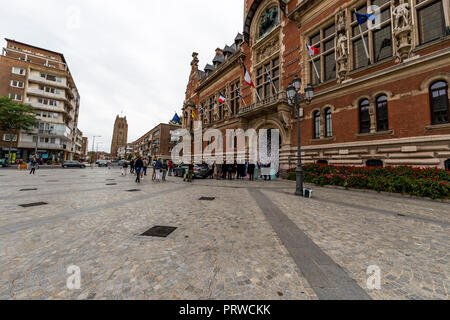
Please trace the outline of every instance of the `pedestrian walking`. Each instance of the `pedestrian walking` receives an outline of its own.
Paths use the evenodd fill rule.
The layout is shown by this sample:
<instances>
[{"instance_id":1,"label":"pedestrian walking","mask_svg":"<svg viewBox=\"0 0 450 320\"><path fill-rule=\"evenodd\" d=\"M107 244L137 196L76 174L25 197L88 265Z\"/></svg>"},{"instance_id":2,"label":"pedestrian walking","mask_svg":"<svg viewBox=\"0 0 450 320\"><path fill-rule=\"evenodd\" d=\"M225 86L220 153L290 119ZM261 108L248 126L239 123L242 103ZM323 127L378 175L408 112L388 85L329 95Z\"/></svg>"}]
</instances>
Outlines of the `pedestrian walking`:
<instances>
[{"instance_id":1,"label":"pedestrian walking","mask_svg":"<svg viewBox=\"0 0 450 320\"><path fill-rule=\"evenodd\" d=\"M126 161L124 161L122 165L122 174L120 175L125 176L127 175L127 171L128 165Z\"/></svg>"},{"instance_id":2,"label":"pedestrian walking","mask_svg":"<svg viewBox=\"0 0 450 320\"><path fill-rule=\"evenodd\" d=\"M156 160L154 160L152 164L153 171L152 172L152 181L155 181L156 177L155 164L156 166Z\"/></svg>"},{"instance_id":3,"label":"pedestrian walking","mask_svg":"<svg viewBox=\"0 0 450 320\"><path fill-rule=\"evenodd\" d=\"M166 177L168 170L168 165L166 161L164 160L162 164L162 181L164 182L166 181Z\"/></svg>"},{"instance_id":4,"label":"pedestrian walking","mask_svg":"<svg viewBox=\"0 0 450 320\"><path fill-rule=\"evenodd\" d=\"M173 162L170 160L169 160L168 165L169 170L169 174L167 175L172 176L173 174L174 165Z\"/></svg>"},{"instance_id":5,"label":"pedestrian walking","mask_svg":"<svg viewBox=\"0 0 450 320\"><path fill-rule=\"evenodd\" d=\"M158 184L160 182L161 178L161 174L162 164L159 158L155 162L154 168L155 172L155 180Z\"/></svg>"},{"instance_id":6,"label":"pedestrian walking","mask_svg":"<svg viewBox=\"0 0 450 320\"><path fill-rule=\"evenodd\" d=\"M255 166L256 168L255 164L248 164L248 172L247 170L249 178L250 181L254 181L255 171Z\"/></svg>"},{"instance_id":7,"label":"pedestrian walking","mask_svg":"<svg viewBox=\"0 0 450 320\"><path fill-rule=\"evenodd\" d=\"M147 159L144 159L143 163L144 163L143 171L143 175L146 176L147 176L147 170L149 162L148 163Z\"/></svg>"},{"instance_id":8,"label":"pedestrian walking","mask_svg":"<svg viewBox=\"0 0 450 320\"><path fill-rule=\"evenodd\" d=\"M136 183L140 183L141 181L141 172L143 168L143 164L144 165L142 160L139 156L134 165L135 165L136 181Z\"/></svg>"},{"instance_id":9,"label":"pedestrian walking","mask_svg":"<svg viewBox=\"0 0 450 320\"><path fill-rule=\"evenodd\" d=\"M133 158L130 163L130 173L133 174L134 172L135 166L135 162Z\"/></svg>"},{"instance_id":10,"label":"pedestrian walking","mask_svg":"<svg viewBox=\"0 0 450 320\"><path fill-rule=\"evenodd\" d=\"M36 169L36 168L38 165L38 163L34 157L31 162L31 166L30 175L32 174L35 175Z\"/></svg>"},{"instance_id":11,"label":"pedestrian walking","mask_svg":"<svg viewBox=\"0 0 450 320\"><path fill-rule=\"evenodd\" d=\"M192 183L193 182L194 168L194 164L192 162L189 164L188 171L188 182Z\"/></svg>"}]
</instances>

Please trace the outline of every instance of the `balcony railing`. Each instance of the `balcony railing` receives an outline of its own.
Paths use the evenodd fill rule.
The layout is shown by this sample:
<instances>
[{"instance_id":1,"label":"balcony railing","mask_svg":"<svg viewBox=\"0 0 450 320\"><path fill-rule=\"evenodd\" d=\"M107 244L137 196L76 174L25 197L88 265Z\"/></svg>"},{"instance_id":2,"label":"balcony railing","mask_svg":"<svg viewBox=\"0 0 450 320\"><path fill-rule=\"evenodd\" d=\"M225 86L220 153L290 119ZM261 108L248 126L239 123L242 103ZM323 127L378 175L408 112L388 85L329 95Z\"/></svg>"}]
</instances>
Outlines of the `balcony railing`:
<instances>
[{"instance_id":1,"label":"balcony railing","mask_svg":"<svg viewBox=\"0 0 450 320\"><path fill-rule=\"evenodd\" d=\"M274 108L280 103L288 103L287 96L285 91L284 91L279 92L279 93L256 102L246 107L245 106L240 108L239 112L239 116L244 116L265 110L269 109Z\"/></svg>"},{"instance_id":2,"label":"balcony railing","mask_svg":"<svg viewBox=\"0 0 450 320\"><path fill-rule=\"evenodd\" d=\"M62 92L59 94L58 94L47 92L46 91L34 88L28 88L27 91L28 94L33 94L45 97L52 99L59 100L65 100L66 98L63 92Z\"/></svg>"}]
</instances>

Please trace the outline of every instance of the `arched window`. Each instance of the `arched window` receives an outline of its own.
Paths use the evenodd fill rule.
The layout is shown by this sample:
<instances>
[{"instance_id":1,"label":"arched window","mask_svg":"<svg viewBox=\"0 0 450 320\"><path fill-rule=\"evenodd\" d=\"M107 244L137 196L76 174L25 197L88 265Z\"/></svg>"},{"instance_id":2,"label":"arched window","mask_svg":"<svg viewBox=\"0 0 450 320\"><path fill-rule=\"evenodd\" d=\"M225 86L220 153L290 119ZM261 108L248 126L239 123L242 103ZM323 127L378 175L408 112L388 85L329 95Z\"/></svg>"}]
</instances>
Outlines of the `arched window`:
<instances>
[{"instance_id":1,"label":"arched window","mask_svg":"<svg viewBox=\"0 0 450 320\"><path fill-rule=\"evenodd\" d=\"M328 139L329 138L333 136L332 115L332 111L331 108L327 108L325 112L325 135Z\"/></svg>"},{"instance_id":2,"label":"arched window","mask_svg":"<svg viewBox=\"0 0 450 320\"><path fill-rule=\"evenodd\" d=\"M450 170L450 159L446 161L445 162L445 168L446 170Z\"/></svg>"},{"instance_id":3,"label":"arched window","mask_svg":"<svg viewBox=\"0 0 450 320\"><path fill-rule=\"evenodd\" d=\"M370 107L370 103L368 99L365 99L360 102L359 107L359 113L360 129L360 133L370 133L371 122L370 119L370 113L369 111Z\"/></svg>"},{"instance_id":4,"label":"arched window","mask_svg":"<svg viewBox=\"0 0 450 320\"><path fill-rule=\"evenodd\" d=\"M449 107L448 88L448 84L444 81L437 81L431 85L430 90L430 100L432 116L432 124L434 125L445 124L449 122Z\"/></svg>"},{"instance_id":5,"label":"arched window","mask_svg":"<svg viewBox=\"0 0 450 320\"><path fill-rule=\"evenodd\" d=\"M267 9L266 9L262 15L261 16L259 27L259 38L263 37L264 36L268 33L276 26L279 24L279 12L278 7L272 7Z\"/></svg>"},{"instance_id":6,"label":"arched window","mask_svg":"<svg viewBox=\"0 0 450 320\"><path fill-rule=\"evenodd\" d=\"M388 102L387 97L386 95L382 95L377 98L376 102L377 110L377 131L388 131L389 129L388 107Z\"/></svg>"},{"instance_id":7,"label":"arched window","mask_svg":"<svg viewBox=\"0 0 450 320\"><path fill-rule=\"evenodd\" d=\"M383 161L379 160L369 160L366 162L366 166L369 167L382 167L384 166Z\"/></svg>"},{"instance_id":8,"label":"arched window","mask_svg":"<svg viewBox=\"0 0 450 320\"><path fill-rule=\"evenodd\" d=\"M321 135L320 120L320 113L319 111L315 111L313 115L314 123L314 139L320 139Z\"/></svg>"}]
</instances>

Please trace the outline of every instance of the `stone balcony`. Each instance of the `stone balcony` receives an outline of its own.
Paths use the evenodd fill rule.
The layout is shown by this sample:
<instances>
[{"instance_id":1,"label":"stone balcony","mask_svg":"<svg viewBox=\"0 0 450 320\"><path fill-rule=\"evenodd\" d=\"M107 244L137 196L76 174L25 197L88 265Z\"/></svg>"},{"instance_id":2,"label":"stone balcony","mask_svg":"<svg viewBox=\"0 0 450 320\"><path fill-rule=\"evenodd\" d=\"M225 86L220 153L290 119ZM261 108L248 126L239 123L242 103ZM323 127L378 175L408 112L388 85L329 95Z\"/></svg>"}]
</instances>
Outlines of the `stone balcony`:
<instances>
[{"instance_id":1,"label":"stone balcony","mask_svg":"<svg viewBox=\"0 0 450 320\"><path fill-rule=\"evenodd\" d=\"M281 105L289 106L287 97L286 92L280 91L279 93L256 102L250 105L246 106L241 106L239 113L239 117L247 118L248 117L252 118L256 115L266 114L265 113L269 114L278 112L278 107Z\"/></svg>"}]
</instances>

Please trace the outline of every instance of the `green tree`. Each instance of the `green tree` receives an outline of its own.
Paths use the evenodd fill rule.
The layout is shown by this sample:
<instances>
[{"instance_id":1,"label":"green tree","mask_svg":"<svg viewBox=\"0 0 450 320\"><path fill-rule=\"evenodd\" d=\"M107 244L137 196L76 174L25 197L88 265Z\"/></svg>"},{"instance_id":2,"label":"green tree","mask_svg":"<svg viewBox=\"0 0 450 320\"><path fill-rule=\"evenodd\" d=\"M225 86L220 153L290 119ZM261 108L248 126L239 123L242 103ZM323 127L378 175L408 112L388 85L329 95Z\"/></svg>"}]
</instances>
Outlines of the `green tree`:
<instances>
[{"instance_id":1,"label":"green tree","mask_svg":"<svg viewBox=\"0 0 450 320\"><path fill-rule=\"evenodd\" d=\"M23 131L29 133L35 128L37 124L36 115L32 106L28 105L20 104L16 103L8 97L0 97L0 130L11 133L13 137L15 133L19 134L19 131ZM8 162L11 156L11 151L13 140L11 137L9 146L8 157Z\"/></svg>"}]
</instances>

